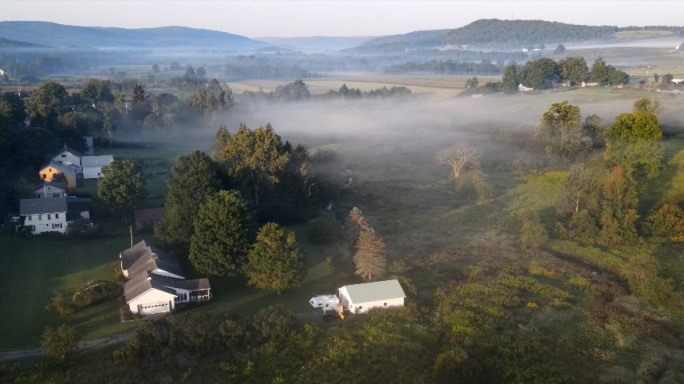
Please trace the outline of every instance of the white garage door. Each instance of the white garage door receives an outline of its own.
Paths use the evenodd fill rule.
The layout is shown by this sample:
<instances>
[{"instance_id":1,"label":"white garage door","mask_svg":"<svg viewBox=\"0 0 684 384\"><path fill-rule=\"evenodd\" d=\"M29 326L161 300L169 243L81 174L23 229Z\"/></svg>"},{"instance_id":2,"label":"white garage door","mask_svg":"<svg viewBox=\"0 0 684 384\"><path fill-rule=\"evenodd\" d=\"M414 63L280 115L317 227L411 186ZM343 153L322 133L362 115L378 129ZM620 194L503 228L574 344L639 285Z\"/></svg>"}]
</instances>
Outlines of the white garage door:
<instances>
[{"instance_id":1,"label":"white garage door","mask_svg":"<svg viewBox=\"0 0 684 384\"><path fill-rule=\"evenodd\" d=\"M160 313L166 313L170 312L169 302L161 302L157 303L153 303L142 305L140 309L140 314L145 315Z\"/></svg>"}]
</instances>

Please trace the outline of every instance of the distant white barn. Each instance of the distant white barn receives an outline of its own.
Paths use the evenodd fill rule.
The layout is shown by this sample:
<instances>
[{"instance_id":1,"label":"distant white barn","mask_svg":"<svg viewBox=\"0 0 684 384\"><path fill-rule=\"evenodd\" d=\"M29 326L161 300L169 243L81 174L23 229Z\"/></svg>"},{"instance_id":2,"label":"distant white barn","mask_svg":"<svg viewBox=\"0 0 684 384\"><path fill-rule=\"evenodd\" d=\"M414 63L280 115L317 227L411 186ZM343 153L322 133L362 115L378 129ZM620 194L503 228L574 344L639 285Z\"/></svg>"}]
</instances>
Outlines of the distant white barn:
<instances>
[{"instance_id":1,"label":"distant white barn","mask_svg":"<svg viewBox=\"0 0 684 384\"><path fill-rule=\"evenodd\" d=\"M353 313L364 313L373 308L404 307L404 300L406 296L398 280L390 280L344 286L338 289L338 297L343 306Z\"/></svg>"}]
</instances>

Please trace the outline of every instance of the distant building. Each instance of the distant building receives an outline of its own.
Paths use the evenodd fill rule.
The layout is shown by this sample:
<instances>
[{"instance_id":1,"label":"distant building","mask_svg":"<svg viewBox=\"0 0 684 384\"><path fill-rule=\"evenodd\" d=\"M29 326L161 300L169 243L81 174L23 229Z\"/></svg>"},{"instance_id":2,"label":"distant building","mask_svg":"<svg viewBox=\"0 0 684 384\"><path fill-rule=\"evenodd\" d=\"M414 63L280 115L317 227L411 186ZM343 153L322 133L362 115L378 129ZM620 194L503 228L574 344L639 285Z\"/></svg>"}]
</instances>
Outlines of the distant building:
<instances>
[{"instance_id":1,"label":"distant building","mask_svg":"<svg viewBox=\"0 0 684 384\"><path fill-rule=\"evenodd\" d=\"M57 175L62 175L65 177L68 188L72 188L76 187L76 183L77 171L78 167L74 166L69 166L64 164L60 162L51 161L48 165L39 170L39 174L40 178L45 182L52 182Z\"/></svg>"},{"instance_id":2,"label":"distant building","mask_svg":"<svg viewBox=\"0 0 684 384\"><path fill-rule=\"evenodd\" d=\"M165 210L164 208L150 208L146 209L140 209L134 212L136 229L154 228L157 223L162 220L164 216Z\"/></svg>"},{"instance_id":3,"label":"distant building","mask_svg":"<svg viewBox=\"0 0 684 384\"><path fill-rule=\"evenodd\" d=\"M65 233L67 226L67 207L66 198L51 198L47 199L43 198L25 199L20 200L20 214L23 220L24 226L33 234L40 234L48 232L54 232Z\"/></svg>"},{"instance_id":4,"label":"distant building","mask_svg":"<svg viewBox=\"0 0 684 384\"><path fill-rule=\"evenodd\" d=\"M52 182L48 183L45 183L38 187L34 191L34 198L53 198L66 197L66 193L65 186L61 183L57 183Z\"/></svg>"},{"instance_id":5,"label":"distant building","mask_svg":"<svg viewBox=\"0 0 684 384\"><path fill-rule=\"evenodd\" d=\"M84 179L90 179L99 178L103 177L102 172L102 167L107 165L114 161L113 156L111 155L101 155L99 156L83 156L81 159L81 164L83 176Z\"/></svg>"},{"instance_id":6,"label":"distant building","mask_svg":"<svg viewBox=\"0 0 684 384\"><path fill-rule=\"evenodd\" d=\"M527 92L532 91L535 89L533 88L527 87L521 84L519 84L518 87L518 91L523 92Z\"/></svg>"}]
</instances>

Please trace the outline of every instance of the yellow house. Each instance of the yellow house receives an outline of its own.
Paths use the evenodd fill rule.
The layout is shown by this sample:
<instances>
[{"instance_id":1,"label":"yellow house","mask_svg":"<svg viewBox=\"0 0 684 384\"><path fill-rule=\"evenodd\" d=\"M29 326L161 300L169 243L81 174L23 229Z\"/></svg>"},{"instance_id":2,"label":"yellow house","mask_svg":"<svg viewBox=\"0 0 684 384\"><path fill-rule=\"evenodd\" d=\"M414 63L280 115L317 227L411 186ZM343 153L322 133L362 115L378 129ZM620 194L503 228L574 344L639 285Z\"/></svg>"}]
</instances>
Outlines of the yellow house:
<instances>
[{"instance_id":1,"label":"yellow house","mask_svg":"<svg viewBox=\"0 0 684 384\"><path fill-rule=\"evenodd\" d=\"M59 174L64 175L67 183L67 188L72 188L76 187L76 176L77 172L75 168L71 167L55 161L51 161L50 164L44 167L39 171L39 175L41 179L45 182L49 182L53 181L54 177Z\"/></svg>"}]
</instances>

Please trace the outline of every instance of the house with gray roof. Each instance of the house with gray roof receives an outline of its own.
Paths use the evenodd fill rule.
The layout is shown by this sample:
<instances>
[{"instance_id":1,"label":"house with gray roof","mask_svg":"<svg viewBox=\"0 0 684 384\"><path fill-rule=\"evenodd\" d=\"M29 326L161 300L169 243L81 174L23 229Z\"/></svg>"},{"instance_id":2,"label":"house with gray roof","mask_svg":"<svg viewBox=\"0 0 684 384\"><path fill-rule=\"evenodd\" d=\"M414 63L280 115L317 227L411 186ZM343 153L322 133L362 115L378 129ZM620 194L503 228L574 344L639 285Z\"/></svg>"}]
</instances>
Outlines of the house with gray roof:
<instances>
[{"instance_id":1,"label":"house with gray roof","mask_svg":"<svg viewBox=\"0 0 684 384\"><path fill-rule=\"evenodd\" d=\"M135 314L145 315L170 312L175 309L176 304L205 301L211 299L211 287L207 278L187 280L177 261L174 257L143 240L120 253L121 266L124 277L128 278L124 285L124 295L131 312Z\"/></svg>"},{"instance_id":2,"label":"house with gray roof","mask_svg":"<svg viewBox=\"0 0 684 384\"><path fill-rule=\"evenodd\" d=\"M20 199L20 215L22 218L24 227L27 227L30 232L34 234L41 234L47 232L56 232L65 233L67 226L67 203L65 197L43 199L45 198Z\"/></svg>"},{"instance_id":3,"label":"house with gray roof","mask_svg":"<svg viewBox=\"0 0 684 384\"><path fill-rule=\"evenodd\" d=\"M90 219L91 199L87 198L53 197L49 198L20 199L20 214L24 226L33 234L41 234L47 232L54 232L65 233L69 223L79 219Z\"/></svg>"},{"instance_id":4,"label":"house with gray roof","mask_svg":"<svg viewBox=\"0 0 684 384\"><path fill-rule=\"evenodd\" d=\"M382 281L358 284L344 286L338 289L338 297L344 308L348 309L351 313L364 313L373 308L404 307L404 300L406 296L398 280L397 279Z\"/></svg>"},{"instance_id":5,"label":"house with gray roof","mask_svg":"<svg viewBox=\"0 0 684 384\"><path fill-rule=\"evenodd\" d=\"M51 198L66 197L66 186L61 183L53 182L48 183L43 183L38 187L34 189L34 198Z\"/></svg>"}]
</instances>

